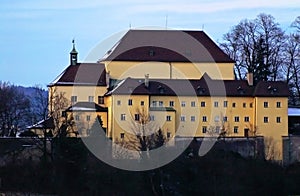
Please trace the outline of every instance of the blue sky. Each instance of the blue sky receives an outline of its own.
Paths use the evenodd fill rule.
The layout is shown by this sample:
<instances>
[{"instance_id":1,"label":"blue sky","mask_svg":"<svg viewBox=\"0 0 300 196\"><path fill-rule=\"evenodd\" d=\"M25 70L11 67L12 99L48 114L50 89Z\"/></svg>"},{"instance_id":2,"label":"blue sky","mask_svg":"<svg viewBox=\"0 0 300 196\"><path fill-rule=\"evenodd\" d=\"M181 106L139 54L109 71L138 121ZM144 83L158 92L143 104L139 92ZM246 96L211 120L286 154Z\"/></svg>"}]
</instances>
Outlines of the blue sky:
<instances>
[{"instance_id":1,"label":"blue sky","mask_svg":"<svg viewBox=\"0 0 300 196\"><path fill-rule=\"evenodd\" d=\"M175 29L203 29L215 41L222 41L222 35L226 33L243 19L254 19L260 13L271 14L284 30L288 30L290 24L300 13L300 0L254 0L250 1L240 0L180 0L153 0L149 1L133 0L119 0L101 1L91 0L87 1L77 0L53 0L49 1L31 0L2 0L0 4L0 81L8 81L17 85L32 86L39 84L45 86L55 79L69 63L69 53L72 47L71 42L75 37L80 62L84 60L95 46L115 33L129 29L130 24L133 29L147 26L164 27L168 17L168 27ZM104 54L98 54L100 58Z\"/></svg>"}]
</instances>

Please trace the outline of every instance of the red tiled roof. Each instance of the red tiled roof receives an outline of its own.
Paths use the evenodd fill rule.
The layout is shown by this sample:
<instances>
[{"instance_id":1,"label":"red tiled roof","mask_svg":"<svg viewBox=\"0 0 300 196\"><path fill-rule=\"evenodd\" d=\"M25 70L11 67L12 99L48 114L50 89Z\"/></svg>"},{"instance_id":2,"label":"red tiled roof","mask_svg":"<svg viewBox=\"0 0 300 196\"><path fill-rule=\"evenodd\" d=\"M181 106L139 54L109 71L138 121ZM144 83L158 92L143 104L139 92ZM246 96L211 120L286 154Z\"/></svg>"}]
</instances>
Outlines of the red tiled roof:
<instances>
[{"instance_id":1,"label":"red tiled roof","mask_svg":"<svg viewBox=\"0 0 300 196\"><path fill-rule=\"evenodd\" d=\"M74 85L91 85L102 86L106 86L106 76L105 65L101 63L79 63L76 65L71 65L66 68L58 77L55 81L52 82L49 86L59 85L63 86Z\"/></svg>"},{"instance_id":2,"label":"red tiled roof","mask_svg":"<svg viewBox=\"0 0 300 196\"><path fill-rule=\"evenodd\" d=\"M161 79L150 79L148 88L145 85L144 79L136 79L128 78L120 82L113 90L109 91L106 95L118 94L121 95L148 95L171 96L216 96L239 97L288 97L288 89L287 85L283 82L259 82L257 86L249 86L247 81L243 80L212 80L206 73L202 78L198 80L183 80ZM272 86L273 90L270 90L270 86Z\"/></svg>"},{"instance_id":3,"label":"red tiled roof","mask_svg":"<svg viewBox=\"0 0 300 196\"><path fill-rule=\"evenodd\" d=\"M129 30L113 48L105 56L102 61L108 60L111 61L149 61L172 62L219 62L234 63L234 61L227 55L202 31L191 31L169 30Z\"/></svg>"}]
</instances>

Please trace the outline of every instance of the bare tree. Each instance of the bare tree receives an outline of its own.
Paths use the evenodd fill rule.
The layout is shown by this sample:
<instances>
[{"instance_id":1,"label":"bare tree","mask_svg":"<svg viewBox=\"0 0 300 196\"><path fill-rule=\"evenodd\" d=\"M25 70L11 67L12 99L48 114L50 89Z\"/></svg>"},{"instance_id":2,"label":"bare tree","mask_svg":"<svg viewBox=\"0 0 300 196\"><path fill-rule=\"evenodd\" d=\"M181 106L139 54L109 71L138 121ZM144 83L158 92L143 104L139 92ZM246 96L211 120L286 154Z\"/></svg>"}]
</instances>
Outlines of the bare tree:
<instances>
[{"instance_id":1,"label":"bare tree","mask_svg":"<svg viewBox=\"0 0 300 196\"><path fill-rule=\"evenodd\" d=\"M275 141L273 137L266 137L264 138L265 152L265 156L266 160L273 161L279 160L279 157L280 153L278 152L276 139Z\"/></svg>"},{"instance_id":2,"label":"bare tree","mask_svg":"<svg viewBox=\"0 0 300 196\"><path fill-rule=\"evenodd\" d=\"M49 112L51 117L53 117L55 127L53 135L55 136L59 134L60 128L62 124L67 116L68 115L64 112L66 108L70 105L69 100L65 97L65 93L63 92L58 92L56 87L53 87L49 88Z\"/></svg>"},{"instance_id":3,"label":"bare tree","mask_svg":"<svg viewBox=\"0 0 300 196\"><path fill-rule=\"evenodd\" d=\"M27 124L30 112L30 102L28 98L14 86L4 82L0 82L0 135L3 136L16 136L17 130L18 132L19 127L25 127Z\"/></svg>"},{"instance_id":4,"label":"bare tree","mask_svg":"<svg viewBox=\"0 0 300 196\"><path fill-rule=\"evenodd\" d=\"M220 44L221 48L236 62L235 70L237 78L242 79L246 78L246 73L249 72L253 73L255 82L262 80L276 80L279 76L280 67L282 60L282 54L281 56L284 40L284 33L271 15L261 14L254 20L248 20L246 19L242 21L237 25L228 33L223 36L224 42Z\"/></svg>"},{"instance_id":5,"label":"bare tree","mask_svg":"<svg viewBox=\"0 0 300 196\"><path fill-rule=\"evenodd\" d=\"M291 25L291 27L295 28L297 31L298 32L300 32L300 16L298 16L293 22Z\"/></svg>"},{"instance_id":6,"label":"bare tree","mask_svg":"<svg viewBox=\"0 0 300 196\"><path fill-rule=\"evenodd\" d=\"M43 89L41 85L35 85L34 90L33 101L31 101L32 107L32 112L34 115L35 121L38 120L45 120L48 116L48 99L46 91Z\"/></svg>"},{"instance_id":7,"label":"bare tree","mask_svg":"<svg viewBox=\"0 0 300 196\"><path fill-rule=\"evenodd\" d=\"M76 138L79 134L78 130L78 126L74 119L73 113L68 114L70 115L66 114L66 115L61 121L61 126L59 128L59 137L74 137L74 134Z\"/></svg>"},{"instance_id":8,"label":"bare tree","mask_svg":"<svg viewBox=\"0 0 300 196\"><path fill-rule=\"evenodd\" d=\"M300 80L299 76L300 66L300 35L293 33L288 36L285 49L285 61L283 67L284 72L287 84L289 85L290 93L290 98L289 100L291 105L297 105L299 104L300 90Z\"/></svg>"},{"instance_id":9,"label":"bare tree","mask_svg":"<svg viewBox=\"0 0 300 196\"><path fill-rule=\"evenodd\" d=\"M283 52L285 40L285 35L283 31L279 26L279 23L275 22L275 18L273 16L265 14L259 14L256 20L255 20L258 25L258 32L259 36L263 41L262 45L263 43L264 50L262 51L264 58L264 66L268 67L269 69L268 77L273 81L276 81L280 76L280 66L283 62ZM267 79L269 78L264 78Z\"/></svg>"},{"instance_id":10,"label":"bare tree","mask_svg":"<svg viewBox=\"0 0 300 196\"><path fill-rule=\"evenodd\" d=\"M130 159L134 159L139 158L141 162L151 160L151 154L149 151L160 147L164 145L166 141L166 138L162 130L158 127L151 121L149 112L143 107L136 109L134 114L131 114L132 119L131 123L132 127L130 131L127 132L130 134L125 134L125 138L120 138L115 141L114 147L114 157L117 158ZM155 195L163 194L165 190L163 181L164 175L163 170L159 168L159 171L150 171L145 173L145 180L148 181L151 186L152 192ZM155 179L154 176L158 176L158 179Z\"/></svg>"},{"instance_id":11,"label":"bare tree","mask_svg":"<svg viewBox=\"0 0 300 196\"><path fill-rule=\"evenodd\" d=\"M125 134L123 139L117 139L116 144L120 146L126 150L127 149L134 152L137 152L139 157L143 160L149 159L149 151L156 148L160 147L165 144L166 139L163 132L153 121L151 121L149 112L147 112L145 108L141 107L142 108L136 108L135 112L131 114L131 130L128 130L128 133ZM128 157L133 157L131 156L125 155ZM121 152L120 148L118 151Z\"/></svg>"}]
</instances>

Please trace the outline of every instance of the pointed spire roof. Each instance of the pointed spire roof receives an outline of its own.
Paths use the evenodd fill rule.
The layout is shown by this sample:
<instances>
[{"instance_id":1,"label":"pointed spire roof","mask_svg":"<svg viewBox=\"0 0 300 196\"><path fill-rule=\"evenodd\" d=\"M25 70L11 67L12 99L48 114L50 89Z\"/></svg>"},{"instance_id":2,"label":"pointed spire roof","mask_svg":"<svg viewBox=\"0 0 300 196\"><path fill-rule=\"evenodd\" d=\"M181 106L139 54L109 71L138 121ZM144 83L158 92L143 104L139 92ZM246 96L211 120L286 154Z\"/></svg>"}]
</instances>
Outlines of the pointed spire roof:
<instances>
[{"instance_id":1,"label":"pointed spire roof","mask_svg":"<svg viewBox=\"0 0 300 196\"><path fill-rule=\"evenodd\" d=\"M72 40L73 47L71 52L69 53L72 54L78 54L77 50L76 52L75 43L75 39Z\"/></svg>"}]
</instances>

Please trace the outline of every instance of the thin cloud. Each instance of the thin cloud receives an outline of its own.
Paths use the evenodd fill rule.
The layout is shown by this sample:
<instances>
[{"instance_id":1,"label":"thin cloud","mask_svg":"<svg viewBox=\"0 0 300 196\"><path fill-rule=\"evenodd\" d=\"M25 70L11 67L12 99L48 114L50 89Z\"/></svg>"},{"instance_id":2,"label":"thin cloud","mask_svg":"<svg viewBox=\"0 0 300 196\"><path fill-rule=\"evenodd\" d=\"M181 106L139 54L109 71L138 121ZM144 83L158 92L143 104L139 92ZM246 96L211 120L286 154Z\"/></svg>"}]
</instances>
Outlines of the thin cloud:
<instances>
[{"instance_id":1,"label":"thin cloud","mask_svg":"<svg viewBox=\"0 0 300 196\"><path fill-rule=\"evenodd\" d=\"M217 12L234 10L241 9L245 9L268 8L300 8L300 3L295 1L270 0L265 1L259 0L254 0L249 3L248 1L240 0L233 1L219 1L191 2L189 3L181 1L174 2L170 3L166 3L144 4L141 3L133 6L128 9L133 12L150 12L161 11L181 13L210 13Z\"/></svg>"}]
</instances>

